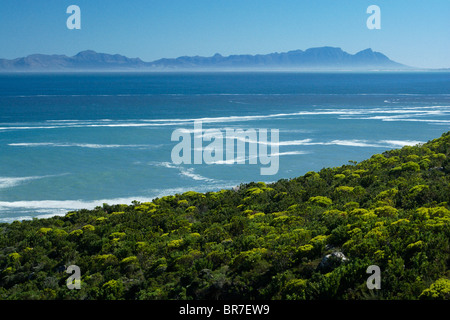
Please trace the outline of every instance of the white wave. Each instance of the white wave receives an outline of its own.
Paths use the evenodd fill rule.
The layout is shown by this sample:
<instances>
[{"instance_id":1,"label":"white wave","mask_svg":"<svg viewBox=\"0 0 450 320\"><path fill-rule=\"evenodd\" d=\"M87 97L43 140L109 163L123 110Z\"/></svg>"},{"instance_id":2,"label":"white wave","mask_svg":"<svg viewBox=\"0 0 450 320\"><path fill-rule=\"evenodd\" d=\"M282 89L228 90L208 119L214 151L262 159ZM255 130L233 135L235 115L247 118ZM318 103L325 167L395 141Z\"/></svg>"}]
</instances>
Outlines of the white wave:
<instances>
[{"instance_id":1,"label":"white wave","mask_svg":"<svg viewBox=\"0 0 450 320\"><path fill-rule=\"evenodd\" d=\"M388 121L391 119L398 119L405 118L405 115L401 115L389 116L383 115L385 116L379 116L361 117L342 117L339 119L349 120L347 119L354 120L377 120Z\"/></svg>"},{"instance_id":2,"label":"white wave","mask_svg":"<svg viewBox=\"0 0 450 320\"><path fill-rule=\"evenodd\" d=\"M14 201L9 202L7 201L0 201L0 211L10 210L13 214L20 212L24 213L27 212L27 215L19 216L0 217L0 222L11 222L15 220L28 220L33 218L30 214L35 213L34 217L41 218L47 218L55 216L62 216L70 211L84 209L93 209L98 206L101 206L105 203L112 204L131 204L133 200L144 202L152 201L154 198L138 197L133 198L119 198L87 201L79 200L48 200Z\"/></svg>"},{"instance_id":3,"label":"white wave","mask_svg":"<svg viewBox=\"0 0 450 320\"><path fill-rule=\"evenodd\" d=\"M392 108L387 109L385 108L380 108L370 109L360 113L361 114L350 114L344 113L340 115L340 119L349 120L370 120L393 121L406 121L417 122L440 123L448 123L450 120L444 119L427 119L423 117L435 116L446 117L450 116L450 106L424 106L422 107ZM379 115L373 115L375 114L381 114Z\"/></svg>"},{"instance_id":4,"label":"white wave","mask_svg":"<svg viewBox=\"0 0 450 320\"><path fill-rule=\"evenodd\" d=\"M380 145L372 143L368 143L367 141L361 140L333 140L333 141L326 143L323 144L328 145L338 145L343 146L362 147L380 147Z\"/></svg>"},{"instance_id":5,"label":"white wave","mask_svg":"<svg viewBox=\"0 0 450 320\"><path fill-rule=\"evenodd\" d=\"M295 155L299 155L310 154L310 152L304 151L286 151L288 152L283 152L272 154L269 155L272 156L280 156Z\"/></svg>"},{"instance_id":6,"label":"white wave","mask_svg":"<svg viewBox=\"0 0 450 320\"><path fill-rule=\"evenodd\" d=\"M240 161L245 161L249 159L249 157L237 157L237 158L221 160L218 160L211 163L212 164L219 165L223 165L223 164L227 165L234 164Z\"/></svg>"},{"instance_id":7,"label":"white wave","mask_svg":"<svg viewBox=\"0 0 450 320\"><path fill-rule=\"evenodd\" d=\"M41 179L60 176L62 175L46 175L44 176L37 176L17 177L0 177L0 189L15 187L16 186L24 183L24 182Z\"/></svg>"},{"instance_id":8,"label":"white wave","mask_svg":"<svg viewBox=\"0 0 450 320\"><path fill-rule=\"evenodd\" d=\"M212 192L217 190L234 188L234 187L241 182L237 181L233 183L231 182L224 184L220 182L212 184L192 186L192 187L175 188L161 189L156 189L150 190L151 192L156 194L156 197L160 197L169 195L180 194L188 191L205 192Z\"/></svg>"},{"instance_id":9,"label":"white wave","mask_svg":"<svg viewBox=\"0 0 450 320\"><path fill-rule=\"evenodd\" d=\"M16 126L12 127L0 127L0 130L25 130L42 129L53 129L60 128L60 126Z\"/></svg>"},{"instance_id":10,"label":"white wave","mask_svg":"<svg viewBox=\"0 0 450 320\"><path fill-rule=\"evenodd\" d=\"M185 167L175 165L169 162L161 162L157 163L153 162L148 163L152 165L160 166L168 168L175 169L179 170L180 175L199 181L207 181L211 182L215 180L213 180L195 173L194 172L194 168L183 168Z\"/></svg>"},{"instance_id":11,"label":"white wave","mask_svg":"<svg viewBox=\"0 0 450 320\"><path fill-rule=\"evenodd\" d=\"M413 112L409 113L399 112L395 115L386 115L368 116L350 117L346 115L340 117L340 119L349 120L372 120L393 121L400 121L423 122L429 122L448 123L450 120L446 119L427 119L422 117L432 116L436 117L437 116L450 116L450 111L436 110L433 111L426 111L421 113ZM414 118L419 117L423 119L416 119Z\"/></svg>"},{"instance_id":12,"label":"white wave","mask_svg":"<svg viewBox=\"0 0 450 320\"><path fill-rule=\"evenodd\" d=\"M393 147L414 146L419 144L423 144L425 142L413 140L383 140L380 142L384 143L388 143L387 144Z\"/></svg>"},{"instance_id":13,"label":"white wave","mask_svg":"<svg viewBox=\"0 0 450 320\"><path fill-rule=\"evenodd\" d=\"M256 140L251 140L245 137L238 135L240 136L226 136L226 138L230 138L231 139L243 142L246 142L250 144L259 144L271 146L292 146L307 145L313 140L309 139L296 140L284 141L271 142L270 139L266 139L269 141L260 140L254 141Z\"/></svg>"},{"instance_id":14,"label":"white wave","mask_svg":"<svg viewBox=\"0 0 450 320\"><path fill-rule=\"evenodd\" d=\"M383 140L377 141L359 140L355 139L347 140L341 140L337 139L332 141L322 142L306 142L302 145L322 145L326 146L331 145L335 145L353 147L365 147L388 148L393 148L400 147L408 145L412 146L423 142L422 141L408 140L403 141L401 140Z\"/></svg>"},{"instance_id":15,"label":"white wave","mask_svg":"<svg viewBox=\"0 0 450 320\"><path fill-rule=\"evenodd\" d=\"M189 168L187 169L180 169L180 173L185 176L194 180L201 181L215 181L212 179L207 178L195 173L193 168Z\"/></svg>"},{"instance_id":16,"label":"white wave","mask_svg":"<svg viewBox=\"0 0 450 320\"><path fill-rule=\"evenodd\" d=\"M324 145L339 145L343 146L362 147L366 147L389 148L394 148L406 146L412 146L423 142L419 141L409 140L401 141L403 140L384 140L378 141L356 140L334 140L330 142L324 143Z\"/></svg>"},{"instance_id":17,"label":"white wave","mask_svg":"<svg viewBox=\"0 0 450 320\"><path fill-rule=\"evenodd\" d=\"M231 126L223 127L205 128L203 126L200 130L200 128L178 128L177 130L182 133L193 134L195 138L196 137L208 136L207 130L213 130L218 131L222 133L224 138L226 137L226 131L229 130L233 130L242 129L246 131L245 126L239 125L235 125Z\"/></svg>"},{"instance_id":18,"label":"white wave","mask_svg":"<svg viewBox=\"0 0 450 320\"><path fill-rule=\"evenodd\" d=\"M280 132L285 133L295 133L310 134L314 132L314 130L306 129L284 129L280 128Z\"/></svg>"},{"instance_id":19,"label":"white wave","mask_svg":"<svg viewBox=\"0 0 450 320\"><path fill-rule=\"evenodd\" d=\"M270 145L289 146L304 146L325 145L337 145L346 146L369 147L376 147L379 145L369 143L363 140L334 140L327 142L315 142L311 139L305 139L301 140L283 141L277 143L267 142L260 142L258 143Z\"/></svg>"},{"instance_id":20,"label":"white wave","mask_svg":"<svg viewBox=\"0 0 450 320\"><path fill-rule=\"evenodd\" d=\"M284 141L275 142L267 141L269 142L261 141L258 143L266 144L270 146L276 146L274 145L283 146L293 146L308 145L310 144L312 140L310 139L304 139L300 140L296 140Z\"/></svg>"},{"instance_id":21,"label":"white wave","mask_svg":"<svg viewBox=\"0 0 450 320\"><path fill-rule=\"evenodd\" d=\"M116 198L112 199L108 199L87 201L79 200L41 200L19 201L13 201L9 202L5 201L0 201L0 208L24 208L45 210L46 209L65 209L74 210L88 208L95 208L96 206L100 206L104 203L115 204L128 204L135 200L144 202L145 201L151 201L151 198Z\"/></svg>"},{"instance_id":22,"label":"white wave","mask_svg":"<svg viewBox=\"0 0 450 320\"><path fill-rule=\"evenodd\" d=\"M420 122L437 123L441 123L443 124L450 123L450 120L429 119L416 119L402 118L398 118L394 119L390 118L391 119L386 119L382 121L393 121L412 122Z\"/></svg>"},{"instance_id":23,"label":"white wave","mask_svg":"<svg viewBox=\"0 0 450 320\"><path fill-rule=\"evenodd\" d=\"M184 122L173 122L169 123L124 123L104 124L88 124L76 126L71 126L74 127L88 127L86 128L93 127L91 128L100 127L150 127L167 126L171 126L182 125L186 123Z\"/></svg>"},{"instance_id":24,"label":"white wave","mask_svg":"<svg viewBox=\"0 0 450 320\"><path fill-rule=\"evenodd\" d=\"M244 162L244 163L249 161L252 159L258 159L260 155L256 155L252 156L246 156L236 157L232 159L230 159L218 160L213 162L210 164L221 165L230 165L235 164L240 162ZM286 151L288 152L283 152L273 153L273 154L269 152L267 156L270 157L278 157L292 155L299 155L310 154L310 152L304 151Z\"/></svg>"},{"instance_id":25,"label":"white wave","mask_svg":"<svg viewBox=\"0 0 450 320\"><path fill-rule=\"evenodd\" d=\"M0 218L0 222L3 223L10 223L14 221L30 220L34 217L28 215L26 216L20 216L8 217Z\"/></svg>"},{"instance_id":26,"label":"white wave","mask_svg":"<svg viewBox=\"0 0 450 320\"><path fill-rule=\"evenodd\" d=\"M155 147L151 145L130 145L108 144L100 144L78 143L56 143L46 142L42 142L40 143L12 143L8 144L9 146L28 147L40 147L44 146L53 147L69 147L92 148L97 149L102 148L134 148Z\"/></svg>"},{"instance_id":27,"label":"white wave","mask_svg":"<svg viewBox=\"0 0 450 320\"><path fill-rule=\"evenodd\" d=\"M64 123L71 122L76 123L74 122L91 121L93 120L86 120L70 119L66 119L64 120L46 120L46 122L52 122L56 123L60 122ZM99 120L94 120L97 121L114 121L111 119L97 119Z\"/></svg>"}]
</instances>

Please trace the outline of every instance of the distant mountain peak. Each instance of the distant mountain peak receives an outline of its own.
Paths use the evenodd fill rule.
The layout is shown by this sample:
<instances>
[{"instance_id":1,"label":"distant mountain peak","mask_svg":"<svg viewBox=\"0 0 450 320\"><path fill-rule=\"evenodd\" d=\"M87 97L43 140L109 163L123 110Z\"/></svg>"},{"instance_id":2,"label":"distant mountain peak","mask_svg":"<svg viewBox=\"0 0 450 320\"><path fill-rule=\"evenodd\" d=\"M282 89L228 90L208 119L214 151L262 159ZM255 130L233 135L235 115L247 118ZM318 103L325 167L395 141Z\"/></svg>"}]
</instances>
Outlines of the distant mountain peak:
<instances>
[{"instance_id":1,"label":"distant mountain peak","mask_svg":"<svg viewBox=\"0 0 450 320\"><path fill-rule=\"evenodd\" d=\"M343 50L339 47L323 46L325 47L314 47L306 49L305 52L319 52L317 51L324 52L343 52Z\"/></svg>"},{"instance_id":2,"label":"distant mountain peak","mask_svg":"<svg viewBox=\"0 0 450 320\"><path fill-rule=\"evenodd\" d=\"M93 50L83 50L85 51L81 51L77 54L74 56L82 56L89 55L93 55L97 54L97 52Z\"/></svg>"},{"instance_id":3,"label":"distant mountain peak","mask_svg":"<svg viewBox=\"0 0 450 320\"><path fill-rule=\"evenodd\" d=\"M376 55L383 56L387 58L384 54L374 51L370 48L363 50L356 53L355 56L371 56Z\"/></svg>"}]
</instances>

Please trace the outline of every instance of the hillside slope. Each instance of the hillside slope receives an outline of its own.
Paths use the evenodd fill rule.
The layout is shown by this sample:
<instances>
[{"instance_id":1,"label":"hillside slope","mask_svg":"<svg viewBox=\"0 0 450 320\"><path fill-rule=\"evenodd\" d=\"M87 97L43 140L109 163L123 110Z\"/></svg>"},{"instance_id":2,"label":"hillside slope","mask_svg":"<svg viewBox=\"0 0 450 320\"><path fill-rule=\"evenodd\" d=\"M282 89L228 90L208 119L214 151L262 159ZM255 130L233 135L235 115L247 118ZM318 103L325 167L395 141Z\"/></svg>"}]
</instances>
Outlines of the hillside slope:
<instances>
[{"instance_id":1,"label":"hillside slope","mask_svg":"<svg viewBox=\"0 0 450 320\"><path fill-rule=\"evenodd\" d=\"M233 190L204 193L188 192L156 199L150 203L135 203L131 205L105 205L96 209L71 212L64 217L0 224L0 299L312 299L450 299L450 213L449 209L450 181L450 132L421 146L407 147L375 155L365 161L308 173L304 176L267 185L263 183L250 183ZM67 290L65 268L70 265L79 265L82 277L80 290ZM381 290L368 290L366 269L371 265L378 265L381 271Z\"/></svg>"}]
</instances>

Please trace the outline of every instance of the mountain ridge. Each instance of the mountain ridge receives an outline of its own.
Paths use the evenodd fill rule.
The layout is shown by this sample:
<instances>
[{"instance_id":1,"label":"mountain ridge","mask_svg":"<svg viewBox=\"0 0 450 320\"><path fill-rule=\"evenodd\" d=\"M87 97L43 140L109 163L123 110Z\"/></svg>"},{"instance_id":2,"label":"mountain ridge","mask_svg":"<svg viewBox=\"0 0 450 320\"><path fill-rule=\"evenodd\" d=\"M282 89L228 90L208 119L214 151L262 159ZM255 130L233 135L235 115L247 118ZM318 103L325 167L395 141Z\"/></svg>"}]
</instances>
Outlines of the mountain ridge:
<instances>
[{"instance_id":1,"label":"mountain ridge","mask_svg":"<svg viewBox=\"0 0 450 320\"><path fill-rule=\"evenodd\" d=\"M337 47L326 46L299 50L294 50L280 53L276 52L267 54L238 54L226 56L217 53L210 57L196 56L181 56L177 58L162 58L148 63L138 58L131 58L118 54L98 53L92 50L82 51L71 57L66 55L54 54L50 55L42 54L34 54L19 58L11 59L0 59L0 71L26 71L91 70L136 70L153 71L198 69L202 70L209 69L218 70L222 69L229 70L255 69L272 70L280 69L323 70L402 70L412 68L392 60L382 53L374 51L370 48L351 54Z\"/></svg>"}]
</instances>

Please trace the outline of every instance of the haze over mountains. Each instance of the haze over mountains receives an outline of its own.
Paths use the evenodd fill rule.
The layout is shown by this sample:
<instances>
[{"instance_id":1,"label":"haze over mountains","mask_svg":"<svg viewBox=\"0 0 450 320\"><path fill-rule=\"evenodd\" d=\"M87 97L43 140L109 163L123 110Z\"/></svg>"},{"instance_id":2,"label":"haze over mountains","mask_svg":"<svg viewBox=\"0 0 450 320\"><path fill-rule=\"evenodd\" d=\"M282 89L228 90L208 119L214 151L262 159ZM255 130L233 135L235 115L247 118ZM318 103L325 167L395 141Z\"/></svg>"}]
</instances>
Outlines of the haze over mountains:
<instances>
[{"instance_id":1,"label":"haze over mountains","mask_svg":"<svg viewBox=\"0 0 450 320\"><path fill-rule=\"evenodd\" d=\"M143 61L139 58L130 58L117 54L98 53L91 50L83 51L71 57L64 55L53 55L35 54L20 58L12 59L0 59L0 71L93 71L97 70L148 71L205 70L403 70L412 68L391 60L384 54L367 49L354 54L350 54L337 47L321 47L304 50L296 50L283 53L260 54L254 55L236 55L224 56L217 54L211 57L185 56L172 59L165 58L149 62Z\"/></svg>"}]
</instances>

